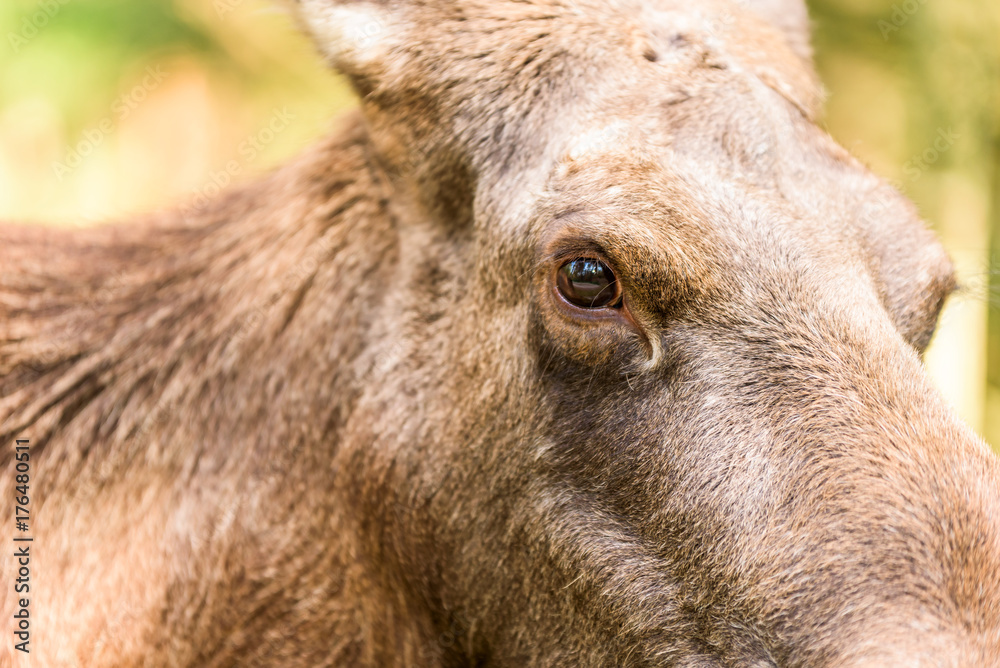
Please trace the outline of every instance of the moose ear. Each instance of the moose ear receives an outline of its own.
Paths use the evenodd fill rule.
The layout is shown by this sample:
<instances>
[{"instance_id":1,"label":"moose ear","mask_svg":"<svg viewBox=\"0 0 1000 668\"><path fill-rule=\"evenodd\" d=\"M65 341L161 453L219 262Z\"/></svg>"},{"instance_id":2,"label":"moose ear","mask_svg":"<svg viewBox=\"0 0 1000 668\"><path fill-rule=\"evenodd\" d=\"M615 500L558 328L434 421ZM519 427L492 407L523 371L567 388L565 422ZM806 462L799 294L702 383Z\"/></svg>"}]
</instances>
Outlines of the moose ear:
<instances>
[{"instance_id":1,"label":"moose ear","mask_svg":"<svg viewBox=\"0 0 1000 668\"><path fill-rule=\"evenodd\" d=\"M382 0L290 0L299 21L334 67L351 78L357 86L365 87L365 82L375 79L390 66L390 55L393 43L399 43L402 22L397 4Z\"/></svg>"},{"instance_id":2,"label":"moose ear","mask_svg":"<svg viewBox=\"0 0 1000 668\"><path fill-rule=\"evenodd\" d=\"M764 20L783 33L794 51L803 58L810 60L812 56L810 37L811 32L808 11L804 0L734 0L735 4Z\"/></svg>"}]
</instances>

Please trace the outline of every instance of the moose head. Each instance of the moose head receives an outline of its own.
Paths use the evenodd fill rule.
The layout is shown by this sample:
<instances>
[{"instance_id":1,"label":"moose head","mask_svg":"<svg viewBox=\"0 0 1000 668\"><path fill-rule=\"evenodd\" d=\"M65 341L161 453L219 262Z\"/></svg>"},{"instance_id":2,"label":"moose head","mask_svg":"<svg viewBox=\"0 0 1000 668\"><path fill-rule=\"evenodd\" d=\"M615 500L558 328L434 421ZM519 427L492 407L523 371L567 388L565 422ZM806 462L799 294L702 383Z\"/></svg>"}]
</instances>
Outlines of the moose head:
<instances>
[{"instance_id":1,"label":"moose head","mask_svg":"<svg viewBox=\"0 0 1000 668\"><path fill-rule=\"evenodd\" d=\"M288 0L322 51L358 90L361 108L342 133L283 169L220 200L194 222L168 216L146 225L31 243L29 230L10 235L0 259L26 278L4 288L32 295L0 306L14 333L5 338L0 423L50 436L40 467L51 482L42 517L53 552L47 576L64 585L39 604L56 629L71 629L84 575L69 552L88 553L86 577L134 604L116 628L130 641L96 643L114 610L90 612L72 641L91 666L101 663L392 666L1000 666L1000 514L997 460L934 390L921 362L943 303L956 284L949 259L909 202L840 147L816 124L822 96L811 65L806 10L799 0L456 0ZM73 308L108 281L120 287L98 315ZM118 572L140 559L151 574L141 594ZM68 332L74 343L39 369L29 363ZM96 534L95 515L114 522Z\"/></svg>"},{"instance_id":2,"label":"moose head","mask_svg":"<svg viewBox=\"0 0 1000 668\"><path fill-rule=\"evenodd\" d=\"M954 280L949 260L909 203L831 140L816 124L821 95L811 68L805 7L796 0L688 3L660 1L390 3L301 0L297 9L325 55L355 83L379 159L407 208L401 215L400 272L385 284L394 324L381 341L399 350L398 360L375 377L367 401L379 431L366 447L384 472L372 509L406 509L383 518L381 559L391 562L416 599L469 620L467 652L483 649L483 665L518 660L537 665L982 665L999 660L997 465L981 441L957 421L930 384L920 360Z\"/></svg>"}]
</instances>

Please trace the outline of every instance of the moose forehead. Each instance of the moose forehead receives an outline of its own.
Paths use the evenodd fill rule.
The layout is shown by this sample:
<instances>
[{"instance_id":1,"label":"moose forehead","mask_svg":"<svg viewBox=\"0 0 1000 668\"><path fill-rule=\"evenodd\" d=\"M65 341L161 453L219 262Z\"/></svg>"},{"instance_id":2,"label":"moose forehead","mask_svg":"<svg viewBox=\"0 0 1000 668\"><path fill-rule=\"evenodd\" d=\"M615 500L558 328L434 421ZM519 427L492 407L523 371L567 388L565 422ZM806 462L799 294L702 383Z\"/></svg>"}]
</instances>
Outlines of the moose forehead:
<instances>
[{"instance_id":1,"label":"moose forehead","mask_svg":"<svg viewBox=\"0 0 1000 668\"><path fill-rule=\"evenodd\" d=\"M825 282L839 276L882 301L897 320L922 333L908 333L923 345L930 329L927 321L953 286L952 270L945 254L906 199L867 170L817 126L813 117L818 96L805 60L790 52L787 44L771 27L734 11L732 21L711 23L711 12L681 18L670 11L648 12L642 37L656 53L644 63L634 58L635 71L616 77L621 83L601 89L575 124L562 119L565 142L558 156L549 189L557 201L549 206L572 209L583 204L604 215L604 236L617 237L651 262L661 258L643 251L645 238L661 248L683 246L687 252L712 256L718 273L749 269L757 274L772 261L778 273L800 269ZM718 43L718 30L738 30L727 47ZM690 267L710 268L712 261L685 263ZM598 224L590 233L603 232Z\"/></svg>"},{"instance_id":2,"label":"moose forehead","mask_svg":"<svg viewBox=\"0 0 1000 668\"><path fill-rule=\"evenodd\" d=\"M474 216L487 244L512 250L521 268L534 253L525 253L526 223L539 208L574 208L587 198L609 212L623 205L622 194L633 211L666 203L689 218L687 229L707 228L712 234L671 237L676 246L686 238L707 243L716 258L748 256L782 262L805 254L801 267L819 277L825 271L853 274L891 310L897 323L908 322L909 338L922 342L929 334L928 317L950 284L950 269L942 251L903 199L872 176L813 124L822 97L807 54L804 6L797 2L706 0L694 7L678 0L541 0L532 3L476 0L389 3L298 0L298 11L334 64L350 76L363 95L363 105L388 161L415 168L427 198L452 199L447 212L462 211L464 188L475 188ZM631 239L637 261L648 229ZM662 226L665 219L646 214L639 225ZM618 222L609 215L603 225L610 235Z\"/></svg>"},{"instance_id":3,"label":"moose forehead","mask_svg":"<svg viewBox=\"0 0 1000 668\"><path fill-rule=\"evenodd\" d=\"M613 258L633 286L670 286L669 295L649 295L655 302L673 302L685 286L689 295L721 306L727 301L770 301L779 284L796 309L817 307L818 300L828 301L823 310L843 310L843 302L887 309L900 330L918 349L925 346L942 300L952 287L951 267L940 245L929 233L906 200L863 168L779 94L751 76L735 86L723 79L703 87L698 96L659 100L647 93L611 101L594 126L566 130L572 136L556 161L541 207L549 214L538 217L541 256L548 256L559 243L590 239ZM842 287L834 294L826 288L833 283Z\"/></svg>"},{"instance_id":4,"label":"moose forehead","mask_svg":"<svg viewBox=\"0 0 1000 668\"><path fill-rule=\"evenodd\" d=\"M712 304L716 317L729 307L743 321L751 304L762 306L761 316L797 319L804 311L813 317L890 322L918 351L927 347L941 303L953 287L952 270L945 253L904 198L857 163L783 95L751 74L713 71L704 78L697 94L656 96L647 89L608 98L606 106L566 131L568 139L551 172L534 241L536 262L583 241L593 242L617 267L633 296L653 308L670 310L680 302ZM519 236L516 222L503 233Z\"/></svg>"},{"instance_id":5,"label":"moose forehead","mask_svg":"<svg viewBox=\"0 0 1000 668\"><path fill-rule=\"evenodd\" d=\"M856 163L788 103L758 81L723 79L693 96L662 98L645 91L608 100L606 107L566 129L566 149L558 152L549 176L546 205L551 208L589 208L596 217L603 213L610 227L640 244L644 236L663 242L685 240L690 245L713 245L735 258L739 248L762 240L778 249L781 236L798 247L823 246L828 253L844 245L845 240L858 236L856 220L867 198L880 189L880 182ZM888 189L882 193L883 215L904 218L919 226L899 195ZM837 198L828 197L830 185L836 183Z\"/></svg>"},{"instance_id":6,"label":"moose forehead","mask_svg":"<svg viewBox=\"0 0 1000 668\"><path fill-rule=\"evenodd\" d=\"M612 262L636 299L642 294L649 307L696 301L713 304L718 311L728 302L743 304L771 299L776 285L800 308L815 308L824 297L833 302L848 296L856 303L879 304L878 279L867 262L869 252L842 212L804 212L799 205L782 197L777 185L772 192L740 177L746 170L733 169L729 179L719 178L723 168L712 168L669 148L656 152L625 149L629 155L603 151L565 159L558 167L536 221L535 233L521 247L540 262L576 249L583 254L595 251ZM832 281L842 286L835 296L825 289ZM900 258L903 263L917 258Z\"/></svg>"},{"instance_id":7,"label":"moose forehead","mask_svg":"<svg viewBox=\"0 0 1000 668\"><path fill-rule=\"evenodd\" d=\"M694 5L674 0L537 0L529 3L498 0L464 0L452 3L412 2L399 3L365 2L338 3L331 0L294 0L297 12L335 66L353 78L386 90L423 88L423 93L443 98L460 83L479 83L480 101L493 106L512 100L497 99L496 94L534 93L533 104L545 104L541 95L569 85L577 94L581 88L633 81L656 62L661 84L681 89L696 78L693 69L747 70L762 79L812 117L819 107L820 93L807 53L804 7L792 2L802 12L797 29L777 27L774 16L762 17L761 6L777 4L763 0L705 0ZM460 94L468 99L469 89L459 87ZM509 86L505 92L490 83Z\"/></svg>"},{"instance_id":8,"label":"moose forehead","mask_svg":"<svg viewBox=\"0 0 1000 668\"><path fill-rule=\"evenodd\" d=\"M802 119L815 118L821 97L808 57L795 49L795 31L782 30L750 9L766 2L707 0L694 7L671 0L540 0L532 3L466 0L454 3L333 3L328 0L298 0L299 13L334 64L351 76L362 92L368 116L412 154L405 160L416 163L442 150L465 152L474 171L488 172L499 163L511 167L568 139L579 145L566 147L572 154L587 150L579 135L607 144L618 139L614 121L645 131L639 143L658 141L658 130L686 129L674 139L704 135L721 137L727 148L720 157L736 154L747 172L763 172L758 158L772 152L775 130L767 124L789 123L789 112ZM677 105L668 118L648 111ZM401 150L382 140L389 153Z\"/></svg>"}]
</instances>

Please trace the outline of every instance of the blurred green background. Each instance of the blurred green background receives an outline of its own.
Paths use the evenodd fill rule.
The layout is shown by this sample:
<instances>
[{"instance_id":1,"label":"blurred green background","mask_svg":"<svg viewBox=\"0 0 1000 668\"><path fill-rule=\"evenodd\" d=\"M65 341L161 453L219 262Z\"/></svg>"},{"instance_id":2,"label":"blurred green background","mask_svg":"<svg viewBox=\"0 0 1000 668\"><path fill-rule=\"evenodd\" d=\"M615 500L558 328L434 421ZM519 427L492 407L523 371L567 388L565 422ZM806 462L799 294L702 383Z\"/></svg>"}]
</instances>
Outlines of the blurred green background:
<instances>
[{"instance_id":1,"label":"blurred green background","mask_svg":"<svg viewBox=\"0 0 1000 668\"><path fill-rule=\"evenodd\" d=\"M355 103L343 81L327 71L310 45L274 3L254 0L2 0L0 16L0 218L82 226L211 194L227 184L270 169L327 131L338 113ZM956 259L964 288L948 306L927 362L938 384L964 417L992 443L1000 444L1000 75L1000 4L994 0L815 0L810 3L814 23L817 64L829 92L826 121L829 131L854 153L915 200Z\"/></svg>"}]
</instances>

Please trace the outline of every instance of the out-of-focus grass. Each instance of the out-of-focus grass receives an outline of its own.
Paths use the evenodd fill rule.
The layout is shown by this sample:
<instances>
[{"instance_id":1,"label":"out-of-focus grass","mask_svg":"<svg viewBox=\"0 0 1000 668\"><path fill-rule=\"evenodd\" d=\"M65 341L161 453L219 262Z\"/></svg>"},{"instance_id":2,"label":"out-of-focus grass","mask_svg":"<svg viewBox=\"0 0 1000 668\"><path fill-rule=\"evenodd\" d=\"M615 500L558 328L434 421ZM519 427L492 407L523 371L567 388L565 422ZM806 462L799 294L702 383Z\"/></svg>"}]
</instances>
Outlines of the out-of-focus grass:
<instances>
[{"instance_id":1,"label":"out-of-focus grass","mask_svg":"<svg viewBox=\"0 0 1000 668\"><path fill-rule=\"evenodd\" d=\"M52 0L48 5L34 0L4 0L0 10L0 218L87 225L213 193L235 160L241 181L274 166L328 130L334 116L355 102L342 80L326 70L312 48L273 1L254 0ZM949 307L928 360L932 373L957 409L992 442L1000 444L1000 277L1000 169L1000 5L993 0L812 0L818 66L830 92L826 124L834 136L914 199L942 236L959 265L966 290ZM278 133L269 128L273 118L294 117ZM953 139L943 151L934 147L942 132Z\"/></svg>"},{"instance_id":2,"label":"out-of-focus grass","mask_svg":"<svg viewBox=\"0 0 1000 668\"><path fill-rule=\"evenodd\" d=\"M337 113L355 102L343 81L326 70L310 44L295 30L290 17L277 10L277 4L250 0L144 0L68 0L47 11L41 3L8 0L0 5L0 190L0 215L8 219L42 220L64 224L85 224L164 206L215 191L215 184L226 180L226 165L236 160L240 179L265 171L326 132ZM271 123L276 116L292 122Z\"/></svg>"}]
</instances>

